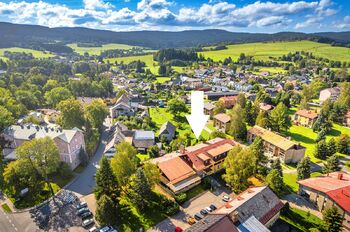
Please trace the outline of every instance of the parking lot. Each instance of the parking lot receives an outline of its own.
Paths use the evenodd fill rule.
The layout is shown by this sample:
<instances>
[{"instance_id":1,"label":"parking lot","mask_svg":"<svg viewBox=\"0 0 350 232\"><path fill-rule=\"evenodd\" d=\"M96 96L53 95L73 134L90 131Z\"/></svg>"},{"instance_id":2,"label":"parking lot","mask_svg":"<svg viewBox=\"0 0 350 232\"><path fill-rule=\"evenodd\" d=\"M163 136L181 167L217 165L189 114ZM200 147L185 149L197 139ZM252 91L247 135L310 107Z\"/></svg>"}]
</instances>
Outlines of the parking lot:
<instances>
[{"instance_id":1,"label":"parking lot","mask_svg":"<svg viewBox=\"0 0 350 232\"><path fill-rule=\"evenodd\" d=\"M225 202L221 199L225 195L230 195L228 196L233 197L232 193L226 189L220 188L213 192L207 191L204 192L198 196L188 201L183 204L179 213L161 222L147 231L152 232L173 232L177 226L181 227L182 229L186 229L191 226L187 223L188 218L194 216L194 214L198 213L204 208L212 204L213 204L217 207L223 206Z\"/></svg>"}]
</instances>

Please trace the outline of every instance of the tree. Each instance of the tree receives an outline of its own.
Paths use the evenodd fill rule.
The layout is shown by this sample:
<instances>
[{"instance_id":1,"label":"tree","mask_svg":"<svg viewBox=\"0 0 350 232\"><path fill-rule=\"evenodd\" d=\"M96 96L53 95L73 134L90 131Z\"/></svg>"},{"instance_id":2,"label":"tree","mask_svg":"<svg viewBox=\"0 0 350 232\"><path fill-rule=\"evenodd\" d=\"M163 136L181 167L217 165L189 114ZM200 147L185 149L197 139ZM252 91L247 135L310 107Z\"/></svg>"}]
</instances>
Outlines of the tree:
<instances>
[{"instance_id":1,"label":"tree","mask_svg":"<svg viewBox=\"0 0 350 232\"><path fill-rule=\"evenodd\" d=\"M311 168L310 163L311 165L310 158L307 156L306 156L298 163L297 168L297 179L300 180L306 179L310 177L311 175Z\"/></svg>"},{"instance_id":2,"label":"tree","mask_svg":"<svg viewBox=\"0 0 350 232\"><path fill-rule=\"evenodd\" d=\"M270 120L272 129L278 132L287 131L291 125L291 121L289 116L288 113L288 109L283 103L279 103L271 112L270 116Z\"/></svg>"},{"instance_id":3,"label":"tree","mask_svg":"<svg viewBox=\"0 0 350 232\"><path fill-rule=\"evenodd\" d=\"M157 145L152 145L154 146L150 146L147 150L148 155L152 158L155 158L159 156L160 149L159 148Z\"/></svg>"},{"instance_id":4,"label":"tree","mask_svg":"<svg viewBox=\"0 0 350 232\"><path fill-rule=\"evenodd\" d=\"M85 108L85 112L87 120L89 120L94 128L101 128L105 119L109 113L108 107L105 104L101 99L95 99Z\"/></svg>"},{"instance_id":5,"label":"tree","mask_svg":"<svg viewBox=\"0 0 350 232\"><path fill-rule=\"evenodd\" d=\"M328 155L332 155L336 153L337 152L336 143L335 139L333 138L331 138L328 142L327 146L328 148Z\"/></svg>"},{"instance_id":6,"label":"tree","mask_svg":"<svg viewBox=\"0 0 350 232\"><path fill-rule=\"evenodd\" d=\"M147 162L143 164L143 169L146 176L152 188L154 187L154 185L160 182L160 176L161 174L159 169L156 164L151 163Z\"/></svg>"},{"instance_id":7,"label":"tree","mask_svg":"<svg viewBox=\"0 0 350 232\"><path fill-rule=\"evenodd\" d=\"M309 110L310 106L309 108L308 102L306 98L307 97L303 97L300 103L299 109L304 109Z\"/></svg>"},{"instance_id":8,"label":"tree","mask_svg":"<svg viewBox=\"0 0 350 232\"><path fill-rule=\"evenodd\" d=\"M100 167L96 172L96 176L95 178L96 182L96 186L94 192L95 192L95 196L97 200L103 195L105 195L110 197L113 199L117 199L115 198L119 195L118 188L118 183L111 167L109 161L104 155L100 161Z\"/></svg>"},{"instance_id":9,"label":"tree","mask_svg":"<svg viewBox=\"0 0 350 232\"><path fill-rule=\"evenodd\" d=\"M215 105L215 107L213 111L213 112L215 115L221 113L225 113L226 109L223 101L217 101Z\"/></svg>"},{"instance_id":10,"label":"tree","mask_svg":"<svg viewBox=\"0 0 350 232\"><path fill-rule=\"evenodd\" d=\"M245 121L249 124L247 125L254 126L256 121L256 120L259 110L258 106L250 101L248 101L245 108Z\"/></svg>"},{"instance_id":11,"label":"tree","mask_svg":"<svg viewBox=\"0 0 350 232\"><path fill-rule=\"evenodd\" d=\"M315 157L321 159L326 159L328 155L328 149L327 144L325 140L322 140L317 143L316 144L314 154Z\"/></svg>"},{"instance_id":12,"label":"tree","mask_svg":"<svg viewBox=\"0 0 350 232\"><path fill-rule=\"evenodd\" d=\"M182 147L180 146L185 146L185 140L181 137L179 137L175 139L170 142L170 145L171 151L175 151L180 149Z\"/></svg>"},{"instance_id":13,"label":"tree","mask_svg":"<svg viewBox=\"0 0 350 232\"><path fill-rule=\"evenodd\" d=\"M169 100L168 104L168 108L167 110L174 115L175 118L179 116L182 113L187 113L188 111L188 109L184 101L181 100L177 98L172 98L174 99Z\"/></svg>"},{"instance_id":14,"label":"tree","mask_svg":"<svg viewBox=\"0 0 350 232\"><path fill-rule=\"evenodd\" d=\"M210 135L210 138L213 139L218 137L221 138L226 138L226 134L225 133L221 131L215 130L216 131L212 131Z\"/></svg>"},{"instance_id":15,"label":"tree","mask_svg":"<svg viewBox=\"0 0 350 232\"><path fill-rule=\"evenodd\" d=\"M248 178L254 174L254 170L255 158L251 153L251 152L248 148L244 149L238 146L236 146L229 152L227 157L224 162L224 166L227 172L223 176L224 180L230 185L233 191L239 192L245 189L249 185Z\"/></svg>"},{"instance_id":16,"label":"tree","mask_svg":"<svg viewBox=\"0 0 350 232\"><path fill-rule=\"evenodd\" d=\"M323 214L323 219L326 225L326 230L329 232L340 232L342 228L342 224L343 220L342 215L338 212L337 208L333 207L332 208L326 209Z\"/></svg>"},{"instance_id":17,"label":"tree","mask_svg":"<svg viewBox=\"0 0 350 232\"><path fill-rule=\"evenodd\" d=\"M281 177L282 176L283 178L283 171L280 159L275 159L271 165L271 169L274 169L278 171Z\"/></svg>"},{"instance_id":18,"label":"tree","mask_svg":"<svg viewBox=\"0 0 350 232\"><path fill-rule=\"evenodd\" d=\"M349 136L345 134L342 134L336 138L336 144L337 152L344 154L349 154L350 150L349 151L350 143L350 138Z\"/></svg>"},{"instance_id":19,"label":"tree","mask_svg":"<svg viewBox=\"0 0 350 232\"><path fill-rule=\"evenodd\" d=\"M122 186L126 185L130 176L135 173L138 163L139 162L137 157L136 156L137 152L135 148L133 146L126 142L120 142L116 147L117 152L115 156L111 159L111 165L114 175L115 175L119 185Z\"/></svg>"},{"instance_id":20,"label":"tree","mask_svg":"<svg viewBox=\"0 0 350 232\"><path fill-rule=\"evenodd\" d=\"M146 206L148 201L151 200L152 196L152 192L151 185L145 174L144 170L142 168L138 168L135 174L131 177L131 181L130 186L132 191L130 195L131 200L141 212Z\"/></svg>"},{"instance_id":21,"label":"tree","mask_svg":"<svg viewBox=\"0 0 350 232\"><path fill-rule=\"evenodd\" d=\"M4 107L0 105L0 133L6 128L11 125L14 121L14 119L11 112L9 111Z\"/></svg>"},{"instance_id":22,"label":"tree","mask_svg":"<svg viewBox=\"0 0 350 232\"><path fill-rule=\"evenodd\" d=\"M237 97L237 104L239 104L243 110L244 108L245 110L247 100L246 99L245 94L241 92Z\"/></svg>"},{"instance_id":23,"label":"tree","mask_svg":"<svg viewBox=\"0 0 350 232\"><path fill-rule=\"evenodd\" d=\"M282 195L283 191L284 191L285 187L283 180L283 178L280 174L278 170L274 169L272 169L269 173L266 178L266 182L267 184L271 189L274 192L278 195Z\"/></svg>"},{"instance_id":24,"label":"tree","mask_svg":"<svg viewBox=\"0 0 350 232\"><path fill-rule=\"evenodd\" d=\"M338 171L340 170L339 164L340 166L340 164L338 156L335 154L333 154L333 155L327 158L326 163L324 168L324 172L327 173Z\"/></svg>"},{"instance_id":25,"label":"tree","mask_svg":"<svg viewBox=\"0 0 350 232\"><path fill-rule=\"evenodd\" d=\"M61 112L59 117L58 120L58 124L62 126L64 128L66 128L70 129L76 127L81 129L83 126L85 122L84 114L84 110L82 104L77 100L72 99L68 99L63 101L62 101L58 104L58 108Z\"/></svg>"},{"instance_id":26,"label":"tree","mask_svg":"<svg viewBox=\"0 0 350 232\"><path fill-rule=\"evenodd\" d=\"M261 110L260 111L256 119L256 125L257 125L266 129L271 127L270 121L269 119L269 115L267 111Z\"/></svg>"},{"instance_id":27,"label":"tree","mask_svg":"<svg viewBox=\"0 0 350 232\"><path fill-rule=\"evenodd\" d=\"M54 192L50 183L49 175L57 171L60 163L60 158L58 149L56 145L52 139L48 137L43 137L45 138L33 139L34 140L24 142L22 145L16 148L16 155L18 159L27 161L35 171L38 174L45 180L50 190L52 195L54 195Z\"/></svg>"},{"instance_id":28,"label":"tree","mask_svg":"<svg viewBox=\"0 0 350 232\"><path fill-rule=\"evenodd\" d=\"M100 225L111 225L113 226L117 224L117 218L116 207L111 198L106 195L102 195L98 201L96 211L95 218Z\"/></svg>"},{"instance_id":29,"label":"tree","mask_svg":"<svg viewBox=\"0 0 350 232\"><path fill-rule=\"evenodd\" d=\"M54 106L52 107L56 107L61 101L69 99L74 97L73 96L72 93L67 88L63 87L58 87L54 88L45 93L44 97L48 104Z\"/></svg>"},{"instance_id":30,"label":"tree","mask_svg":"<svg viewBox=\"0 0 350 232\"><path fill-rule=\"evenodd\" d=\"M250 146L252 153L255 157L255 162L256 160L255 167L256 165L255 169L257 173L262 174L264 175L266 172L266 165L268 161L268 160L264 153L264 149L263 140L262 141L261 137L256 137L254 141Z\"/></svg>"},{"instance_id":31,"label":"tree","mask_svg":"<svg viewBox=\"0 0 350 232\"><path fill-rule=\"evenodd\" d=\"M234 138L235 139L244 141L246 140L247 132L246 124L244 120L243 110L239 104L235 104L237 105L233 107L231 118L231 123L229 128L229 132Z\"/></svg>"}]
</instances>

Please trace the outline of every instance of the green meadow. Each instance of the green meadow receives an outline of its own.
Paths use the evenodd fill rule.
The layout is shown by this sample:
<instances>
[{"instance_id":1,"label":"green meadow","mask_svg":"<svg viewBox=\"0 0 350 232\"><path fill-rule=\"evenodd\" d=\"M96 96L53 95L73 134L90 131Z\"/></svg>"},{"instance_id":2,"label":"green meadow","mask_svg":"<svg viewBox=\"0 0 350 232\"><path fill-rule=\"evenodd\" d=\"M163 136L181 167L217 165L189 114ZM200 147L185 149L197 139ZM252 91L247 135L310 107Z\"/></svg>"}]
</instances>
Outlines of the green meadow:
<instances>
[{"instance_id":1,"label":"green meadow","mask_svg":"<svg viewBox=\"0 0 350 232\"><path fill-rule=\"evenodd\" d=\"M49 53L49 52L42 51L30 49L16 47L13 47L9 48L1 48L0 51L0 57L3 57L5 51L14 52L19 52L32 53L35 58L46 58L53 57L54 55Z\"/></svg>"},{"instance_id":2,"label":"green meadow","mask_svg":"<svg viewBox=\"0 0 350 232\"><path fill-rule=\"evenodd\" d=\"M76 43L71 43L73 44L67 44L67 46L71 47L74 51L82 55L86 52L88 52L90 56L91 55L99 55L101 51L109 50L114 49L118 49L129 50L133 48L134 47L139 47L137 46L132 46L124 44L114 44L116 43L105 44L99 47L78 47Z\"/></svg>"},{"instance_id":3,"label":"green meadow","mask_svg":"<svg viewBox=\"0 0 350 232\"><path fill-rule=\"evenodd\" d=\"M243 44L227 45L228 49L215 51L206 51L201 53L207 58L209 57L216 61L223 60L228 57L230 57L233 59L237 59L241 53L254 56L256 60L269 60L269 57L279 57L286 54L290 52L302 51L311 52L316 56L318 56L338 61L350 61L350 49L343 47L334 47L328 44L319 43L310 41L295 41L291 42L280 42L258 43L249 43Z\"/></svg>"}]
</instances>

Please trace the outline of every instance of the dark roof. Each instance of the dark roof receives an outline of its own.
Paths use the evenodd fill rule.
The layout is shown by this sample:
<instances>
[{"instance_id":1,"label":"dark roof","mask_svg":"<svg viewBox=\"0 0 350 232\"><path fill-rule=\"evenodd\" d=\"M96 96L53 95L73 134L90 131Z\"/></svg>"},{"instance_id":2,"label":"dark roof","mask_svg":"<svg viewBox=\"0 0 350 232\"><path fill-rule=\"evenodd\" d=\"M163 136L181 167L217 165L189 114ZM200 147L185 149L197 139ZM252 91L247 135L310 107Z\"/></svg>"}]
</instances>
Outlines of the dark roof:
<instances>
[{"instance_id":1,"label":"dark roof","mask_svg":"<svg viewBox=\"0 0 350 232\"><path fill-rule=\"evenodd\" d=\"M227 215L215 215L209 214L203 219L190 227L190 228L184 231L189 232L238 232L238 230L234 224Z\"/></svg>"},{"instance_id":2,"label":"dark roof","mask_svg":"<svg viewBox=\"0 0 350 232\"><path fill-rule=\"evenodd\" d=\"M169 122L164 123L161 127L159 133L159 135L163 134L166 130L172 137L174 137L176 128L175 127L172 123L168 121Z\"/></svg>"}]
</instances>

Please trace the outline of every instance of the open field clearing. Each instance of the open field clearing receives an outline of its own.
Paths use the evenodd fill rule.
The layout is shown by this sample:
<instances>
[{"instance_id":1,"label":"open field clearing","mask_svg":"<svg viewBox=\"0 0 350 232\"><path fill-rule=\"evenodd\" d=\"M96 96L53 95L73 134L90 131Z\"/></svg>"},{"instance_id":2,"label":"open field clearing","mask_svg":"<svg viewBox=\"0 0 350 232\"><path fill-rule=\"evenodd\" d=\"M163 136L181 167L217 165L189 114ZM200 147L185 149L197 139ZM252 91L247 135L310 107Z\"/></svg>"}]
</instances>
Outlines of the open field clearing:
<instances>
[{"instance_id":1,"label":"open field clearing","mask_svg":"<svg viewBox=\"0 0 350 232\"><path fill-rule=\"evenodd\" d=\"M100 47L78 47L76 43L72 43L74 44L67 44L67 46L71 47L74 51L82 55L86 52L88 52L90 56L91 55L99 55L101 51L103 51L113 49L118 49L129 50L133 48L134 47L139 47L137 46L132 46L124 44L117 44L113 43L109 44L105 44Z\"/></svg>"},{"instance_id":2,"label":"open field clearing","mask_svg":"<svg viewBox=\"0 0 350 232\"><path fill-rule=\"evenodd\" d=\"M245 44L227 45L228 49L215 51L207 51L202 53L206 58L210 57L215 61L223 60L228 57L230 57L235 60L238 58L241 53L254 56L256 60L269 60L269 57L279 57L287 54L290 52L300 51L311 52L316 56L318 56L338 61L350 61L350 49L343 47L332 47L331 45L309 41L295 41L293 42L280 42L258 43L249 43Z\"/></svg>"},{"instance_id":3,"label":"open field clearing","mask_svg":"<svg viewBox=\"0 0 350 232\"><path fill-rule=\"evenodd\" d=\"M46 58L53 57L54 55L47 52L37 50L22 48L16 47L13 47L9 48L0 48L0 57L2 57L3 56L5 51L14 52L19 52L32 53L32 55L36 58Z\"/></svg>"}]
</instances>

